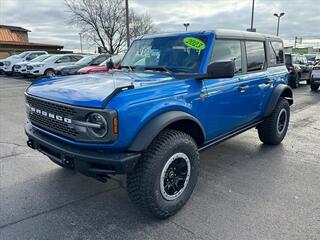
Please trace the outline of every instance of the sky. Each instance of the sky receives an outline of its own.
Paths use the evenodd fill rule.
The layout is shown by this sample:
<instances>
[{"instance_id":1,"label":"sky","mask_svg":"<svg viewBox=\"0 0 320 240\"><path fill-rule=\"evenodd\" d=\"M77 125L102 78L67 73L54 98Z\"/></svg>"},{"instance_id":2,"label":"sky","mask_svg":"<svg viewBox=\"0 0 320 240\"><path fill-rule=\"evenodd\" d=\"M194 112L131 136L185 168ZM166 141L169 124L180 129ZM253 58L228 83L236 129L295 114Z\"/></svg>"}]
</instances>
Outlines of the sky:
<instances>
[{"instance_id":1,"label":"sky","mask_svg":"<svg viewBox=\"0 0 320 240\"><path fill-rule=\"evenodd\" d=\"M198 30L208 30L218 28L223 28L244 30L250 27L252 0L136 0L129 0L129 5L138 13L150 15L158 30L162 32L184 31L183 23L190 23L189 31ZM30 41L34 42L64 45L64 49L78 51L80 48L79 29L67 23L70 15L65 5L64 0L0 0L0 24L20 26L31 30L29 37ZM285 41L285 45L292 45L296 36L303 38L303 46L307 46L312 45L320 47L320 0L255 0L255 5L254 26L258 32L276 34L277 18L273 16L273 13L285 12L285 16L281 18L280 31L280 35ZM84 42L84 50L91 52L95 50L96 47Z\"/></svg>"}]
</instances>

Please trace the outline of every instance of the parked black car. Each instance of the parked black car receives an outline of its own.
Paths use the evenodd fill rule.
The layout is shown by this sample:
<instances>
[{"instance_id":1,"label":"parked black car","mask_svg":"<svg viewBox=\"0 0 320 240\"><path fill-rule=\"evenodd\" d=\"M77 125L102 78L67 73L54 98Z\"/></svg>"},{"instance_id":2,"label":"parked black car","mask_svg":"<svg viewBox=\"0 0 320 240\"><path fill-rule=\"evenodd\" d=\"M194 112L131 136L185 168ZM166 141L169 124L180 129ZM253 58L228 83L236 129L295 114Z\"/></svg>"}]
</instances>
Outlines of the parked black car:
<instances>
[{"instance_id":1,"label":"parked black car","mask_svg":"<svg viewBox=\"0 0 320 240\"><path fill-rule=\"evenodd\" d=\"M96 66L100 64L107 59L108 56L104 54L99 54L101 55L93 55L87 56L83 58L74 64L73 65L63 66L59 67L55 69L55 75L60 76L73 75L78 74L78 70L84 67L89 66Z\"/></svg>"},{"instance_id":2,"label":"parked black car","mask_svg":"<svg viewBox=\"0 0 320 240\"><path fill-rule=\"evenodd\" d=\"M291 54L287 53L286 55L285 53L285 61L289 74L288 82L291 87L295 88L299 87L300 83L300 81L306 81L308 85L309 83L310 85L310 77L312 69L312 65L309 65L307 60L305 56L295 55L297 54Z\"/></svg>"}]
</instances>

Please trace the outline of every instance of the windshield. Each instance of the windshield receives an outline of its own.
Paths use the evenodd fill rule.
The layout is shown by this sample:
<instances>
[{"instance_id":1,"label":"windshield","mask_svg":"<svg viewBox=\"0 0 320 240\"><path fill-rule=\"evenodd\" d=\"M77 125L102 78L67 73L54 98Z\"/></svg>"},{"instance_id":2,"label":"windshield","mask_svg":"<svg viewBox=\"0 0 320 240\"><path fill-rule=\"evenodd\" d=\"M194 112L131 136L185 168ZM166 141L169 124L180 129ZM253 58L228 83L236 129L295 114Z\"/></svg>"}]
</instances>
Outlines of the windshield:
<instances>
[{"instance_id":1,"label":"windshield","mask_svg":"<svg viewBox=\"0 0 320 240\"><path fill-rule=\"evenodd\" d=\"M305 55L306 59L309 61L315 61L316 57L315 55Z\"/></svg>"},{"instance_id":2,"label":"windshield","mask_svg":"<svg viewBox=\"0 0 320 240\"><path fill-rule=\"evenodd\" d=\"M15 56L18 58L24 58L27 54L28 56L29 52L23 52Z\"/></svg>"},{"instance_id":3,"label":"windshield","mask_svg":"<svg viewBox=\"0 0 320 240\"><path fill-rule=\"evenodd\" d=\"M31 62L41 62L50 57L50 55L42 55L40 56L39 56L30 61Z\"/></svg>"},{"instance_id":4,"label":"windshield","mask_svg":"<svg viewBox=\"0 0 320 240\"><path fill-rule=\"evenodd\" d=\"M53 55L45 59L43 62L48 62L53 60L54 61L61 57L62 56L64 55L56 54L54 55Z\"/></svg>"},{"instance_id":5,"label":"windshield","mask_svg":"<svg viewBox=\"0 0 320 240\"><path fill-rule=\"evenodd\" d=\"M156 68L158 67L167 69L175 73L181 72L198 73L199 69L207 42L207 37L198 35L199 36L187 37L183 36L175 37L161 37L150 39L143 39L134 41L131 46L122 62L122 67L127 67Z\"/></svg>"},{"instance_id":6,"label":"windshield","mask_svg":"<svg viewBox=\"0 0 320 240\"><path fill-rule=\"evenodd\" d=\"M96 55L92 55L84 57L75 63L75 65L84 65L88 64L98 56Z\"/></svg>"},{"instance_id":7,"label":"windshield","mask_svg":"<svg viewBox=\"0 0 320 240\"><path fill-rule=\"evenodd\" d=\"M123 58L124 56L125 55L121 53L110 57L101 63L99 66L106 66L107 62L111 61L109 60L111 59L114 64L119 64Z\"/></svg>"}]
</instances>

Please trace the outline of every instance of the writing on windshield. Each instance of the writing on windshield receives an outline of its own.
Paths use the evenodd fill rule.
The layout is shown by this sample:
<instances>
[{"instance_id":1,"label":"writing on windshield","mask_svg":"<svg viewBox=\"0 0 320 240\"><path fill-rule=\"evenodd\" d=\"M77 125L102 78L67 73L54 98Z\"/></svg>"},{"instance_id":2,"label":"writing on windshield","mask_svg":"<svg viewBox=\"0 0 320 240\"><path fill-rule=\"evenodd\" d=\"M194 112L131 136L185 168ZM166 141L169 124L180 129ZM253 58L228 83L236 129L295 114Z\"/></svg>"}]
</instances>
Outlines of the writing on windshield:
<instances>
[{"instance_id":1,"label":"writing on windshield","mask_svg":"<svg viewBox=\"0 0 320 240\"><path fill-rule=\"evenodd\" d=\"M122 66L128 66L133 68L160 69L160 68L167 69L175 73L179 72L198 73L206 47L208 37L200 35L200 36L185 37L181 36L177 37L158 37L150 39L142 39L134 41L131 46L122 62Z\"/></svg>"}]
</instances>

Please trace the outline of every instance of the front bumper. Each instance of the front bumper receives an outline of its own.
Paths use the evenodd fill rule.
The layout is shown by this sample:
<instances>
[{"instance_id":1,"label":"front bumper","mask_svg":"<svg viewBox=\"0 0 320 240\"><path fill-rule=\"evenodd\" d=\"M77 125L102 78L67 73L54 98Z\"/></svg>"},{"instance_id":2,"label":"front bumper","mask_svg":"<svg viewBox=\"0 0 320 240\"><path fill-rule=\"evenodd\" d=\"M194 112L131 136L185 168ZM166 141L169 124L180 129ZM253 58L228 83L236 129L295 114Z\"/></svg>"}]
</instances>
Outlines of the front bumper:
<instances>
[{"instance_id":1,"label":"front bumper","mask_svg":"<svg viewBox=\"0 0 320 240\"><path fill-rule=\"evenodd\" d=\"M27 142L28 146L46 155L54 162L62 166L74 169L88 176L104 181L109 175L120 174L125 174L131 172L141 156L141 153L112 153L97 149L82 149L69 144L64 143L36 130L30 122L25 125L25 131L28 138Z\"/></svg>"},{"instance_id":2,"label":"front bumper","mask_svg":"<svg viewBox=\"0 0 320 240\"><path fill-rule=\"evenodd\" d=\"M33 70L27 70L26 72L27 74L35 76L40 76L44 74L40 71L41 70L35 69Z\"/></svg>"},{"instance_id":3,"label":"front bumper","mask_svg":"<svg viewBox=\"0 0 320 240\"><path fill-rule=\"evenodd\" d=\"M312 78L311 81L312 84L320 85L320 78Z\"/></svg>"}]
</instances>

